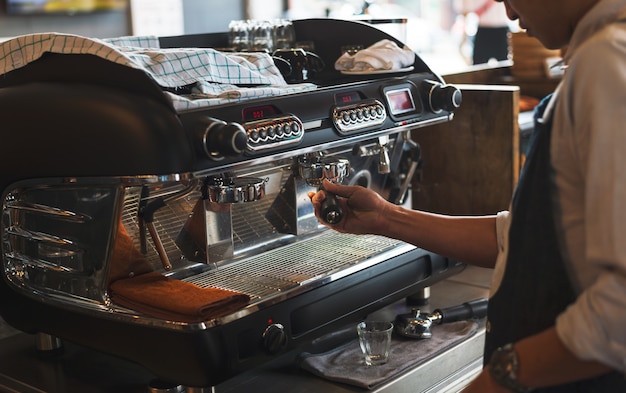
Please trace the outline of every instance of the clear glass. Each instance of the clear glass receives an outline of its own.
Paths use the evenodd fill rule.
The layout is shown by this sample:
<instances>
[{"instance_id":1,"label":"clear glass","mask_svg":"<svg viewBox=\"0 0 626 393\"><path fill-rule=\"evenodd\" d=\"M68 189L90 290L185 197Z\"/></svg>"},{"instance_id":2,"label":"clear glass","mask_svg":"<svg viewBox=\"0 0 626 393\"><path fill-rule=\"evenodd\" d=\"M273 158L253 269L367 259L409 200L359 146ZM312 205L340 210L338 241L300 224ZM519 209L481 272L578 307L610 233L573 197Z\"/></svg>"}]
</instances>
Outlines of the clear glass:
<instances>
[{"instance_id":1,"label":"clear glass","mask_svg":"<svg viewBox=\"0 0 626 393\"><path fill-rule=\"evenodd\" d=\"M365 321L357 324L357 329L360 346L364 356L365 364L369 366L385 364L388 360L393 326L392 322L382 321Z\"/></svg>"},{"instance_id":2,"label":"clear glass","mask_svg":"<svg viewBox=\"0 0 626 393\"><path fill-rule=\"evenodd\" d=\"M248 21L240 20L234 20L229 23L229 41L230 45L234 50L239 51L247 51L250 47L250 27Z\"/></svg>"},{"instance_id":3,"label":"clear glass","mask_svg":"<svg viewBox=\"0 0 626 393\"><path fill-rule=\"evenodd\" d=\"M274 47L273 42L273 25L270 21L262 20L255 20L249 22L250 26L251 42L251 50L255 51L264 52L272 52Z\"/></svg>"},{"instance_id":4,"label":"clear glass","mask_svg":"<svg viewBox=\"0 0 626 393\"><path fill-rule=\"evenodd\" d=\"M274 49L289 49L295 47L295 32L293 24L290 20L285 20L281 19L274 22L273 31L273 39Z\"/></svg>"}]
</instances>

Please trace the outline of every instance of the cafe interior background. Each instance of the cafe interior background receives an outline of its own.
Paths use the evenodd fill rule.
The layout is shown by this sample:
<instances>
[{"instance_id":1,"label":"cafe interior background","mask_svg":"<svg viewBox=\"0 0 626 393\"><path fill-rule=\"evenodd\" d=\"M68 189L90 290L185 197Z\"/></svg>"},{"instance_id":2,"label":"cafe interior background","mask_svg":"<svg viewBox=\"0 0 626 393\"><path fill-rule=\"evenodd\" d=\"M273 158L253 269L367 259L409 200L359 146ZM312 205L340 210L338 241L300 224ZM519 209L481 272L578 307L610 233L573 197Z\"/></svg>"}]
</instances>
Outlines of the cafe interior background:
<instances>
[{"instance_id":1,"label":"cafe interior background","mask_svg":"<svg viewBox=\"0 0 626 393\"><path fill-rule=\"evenodd\" d=\"M547 64L552 64L560 53L523 41L524 36L517 36L522 45L516 47L512 34L510 60L471 66L472 37L477 27L477 15L459 15L454 6L454 0L109 0L0 0L0 41L20 35L47 32L66 33L95 38L109 38L125 36L169 36L226 32L231 21L248 19L271 20L282 18L294 20L312 18L358 19L368 21L388 21L375 25L393 35L413 50L449 84L460 86L463 92L463 104L454 114L454 122L433 125L412 133L411 137L421 146L425 170L417 173L412 182L413 207L421 210L461 215L489 214L507 208L523 162L525 149L532 123L532 107L538 99L554 89L560 76ZM476 293L486 296L489 290L491 271L475 267L451 278L445 290L433 291L436 301L446 304L455 304L460 297L467 301ZM438 383L446 377L448 360L441 360L446 367L435 366L438 372L419 371L413 376L427 387L426 379ZM481 364L482 344L472 348L458 346L463 355L456 351L447 353L448 358L478 360L478 370ZM11 337L3 342L19 342L19 332L0 319L0 339ZM516 24L511 23L512 32L518 31ZM7 375L5 369L0 369L0 376ZM412 384L413 379L407 378L405 383Z\"/></svg>"},{"instance_id":2,"label":"cafe interior background","mask_svg":"<svg viewBox=\"0 0 626 393\"><path fill-rule=\"evenodd\" d=\"M476 18L471 15L464 17L455 11L452 0L206 0L0 0L0 40L23 34L46 32L70 33L95 38L107 38L134 35L170 36L184 34L210 33L227 31L230 20L247 19L259 19L270 20L278 18L298 19L313 18L364 19L405 19L400 29L391 25L387 26L406 40L406 44L440 72L455 72L468 66L471 55L471 36L476 27Z\"/></svg>"}]
</instances>

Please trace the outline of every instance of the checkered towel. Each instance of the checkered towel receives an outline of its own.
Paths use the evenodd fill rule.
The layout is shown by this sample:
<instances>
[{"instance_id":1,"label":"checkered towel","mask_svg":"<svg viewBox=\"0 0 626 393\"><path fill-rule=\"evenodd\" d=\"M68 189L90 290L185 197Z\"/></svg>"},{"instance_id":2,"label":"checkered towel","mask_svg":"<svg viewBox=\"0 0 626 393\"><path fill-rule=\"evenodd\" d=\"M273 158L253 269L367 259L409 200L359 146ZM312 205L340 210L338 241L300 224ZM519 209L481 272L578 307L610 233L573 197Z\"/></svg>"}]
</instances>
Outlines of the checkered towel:
<instances>
[{"instance_id":1,"label":"checkered towel","mask_svg":"<svg viewBox=\"0 0 626 393\"><path fill-rule=\"evenodd\" d=\"M98 39L66 34L43 33L19 36L0 44L0 75L22 67L38 59L46 52L62 54L91 54L112 62L144 71L161 87L172 89L193 86L191 94L181 95L165 92L171 99L176 109L181 110L221 104L254 98L280 95L315 89L315 85L309 83L295 84L287 84L272 60L271 56L265 53L226 53L208 48L159 48L158 37L124 37L109 39Z\"/></svg>"}]
</instances>

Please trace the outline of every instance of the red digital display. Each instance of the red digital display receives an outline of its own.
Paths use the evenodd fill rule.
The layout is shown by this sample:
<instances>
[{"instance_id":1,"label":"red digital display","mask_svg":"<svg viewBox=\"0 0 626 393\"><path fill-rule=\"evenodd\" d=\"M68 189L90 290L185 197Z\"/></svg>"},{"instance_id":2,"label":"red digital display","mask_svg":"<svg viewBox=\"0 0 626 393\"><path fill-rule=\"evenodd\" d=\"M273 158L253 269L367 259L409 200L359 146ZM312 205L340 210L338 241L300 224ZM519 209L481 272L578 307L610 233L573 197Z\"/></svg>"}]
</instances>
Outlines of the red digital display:
<instances>
[{"instance_id":1,"label":"red digital display","mask_svg":"<svg viewBox=\"0 0 626 393\"><path fill-rule=\"evenodd\" d=\"M258 120L273 116L277 114L276 109L272 106L267 105L261 106L246 108L242 110L242 115L244 121Z\"/></svg>"},{"instance_id":2,"label":"red digital display","mask_svg":"<svg viewBox=\"0 0 626 393\"><path fill-rule=\"evenodd\" d=\"M399 114L409 112L415 110L415 106L412 97L408 88L404 89L390 90L385 93L390 107L391 113L395 114Z\"/></svg>"},{"instance_id":3,"label":"red digital display","mask_svg":"<svg viewBox=\"0 0 626 393\"><path fill-rule=\"evenodd\" d=\"M361 100L361 98L358 92L349 92L345 93L341 93L335 94L335 103L338 104L348 104L357 101Z\"/></svg>"}]
</instances>

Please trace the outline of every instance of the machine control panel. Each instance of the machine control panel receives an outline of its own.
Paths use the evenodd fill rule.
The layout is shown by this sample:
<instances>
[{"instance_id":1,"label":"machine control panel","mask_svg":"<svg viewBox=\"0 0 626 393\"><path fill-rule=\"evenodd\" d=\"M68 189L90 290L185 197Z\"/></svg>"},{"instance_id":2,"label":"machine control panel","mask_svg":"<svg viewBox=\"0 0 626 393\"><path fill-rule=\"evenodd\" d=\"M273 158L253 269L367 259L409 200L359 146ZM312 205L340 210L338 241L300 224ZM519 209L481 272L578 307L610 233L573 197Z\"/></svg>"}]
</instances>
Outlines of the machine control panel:
<instances>
[{"instance_id":1,"label":"machine control panel","mask_svg":"<svg viewBox=\"0 0 626 393\"><path fill-rule=\"evenodd\" d=\"M291 114L287 114L246 122L242 124L247 134L247 149L251 151L256 151L280 147L287 145L296 144L303 138L304 132L304 127L302 121L296 116Z\"/></svg>"},{"instance_id":2,"label":"machine control panel","mask_svg":"<svg viewBox=\"0 0 626 393\"><path fill-rule=\"evenodd\" d=\"M375 99L371 99L345 105L339 105L334 107L332 111L332 120L337 130L342 133L348 133L383 124L387 116L386 110L383 104L379 101Z\"/></svg>"}]
</instances>

